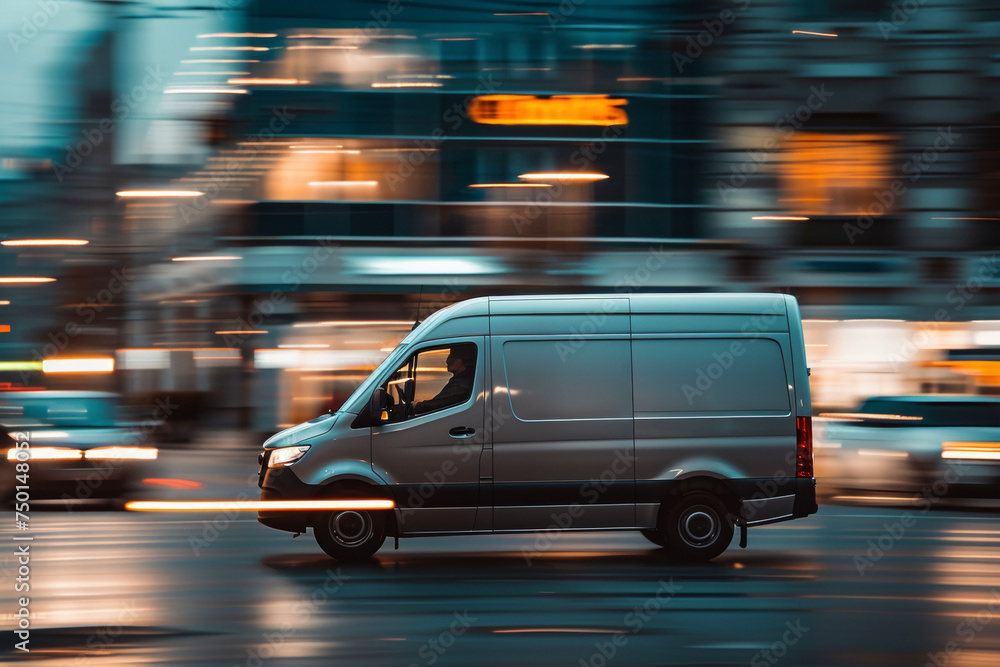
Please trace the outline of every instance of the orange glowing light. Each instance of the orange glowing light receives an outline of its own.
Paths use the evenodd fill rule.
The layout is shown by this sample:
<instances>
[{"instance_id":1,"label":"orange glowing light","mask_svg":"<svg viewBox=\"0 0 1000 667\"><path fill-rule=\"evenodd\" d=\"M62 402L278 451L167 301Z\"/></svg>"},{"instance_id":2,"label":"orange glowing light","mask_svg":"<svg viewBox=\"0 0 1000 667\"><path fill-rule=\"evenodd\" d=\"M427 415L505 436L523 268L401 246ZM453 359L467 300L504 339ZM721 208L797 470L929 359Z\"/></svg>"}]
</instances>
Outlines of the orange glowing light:
<instances>
[{"instance_id":1,"label":"orange glowing light","mask_svg":"<svg viewBox=\"0 0 1000 667\"><path fill-rule=\"evenodd\" d=\"M87 245L90 241L77 239L19 239L15 240L7 240L0 242L4 246L14 247L27 246L78 246Z\"/></svg>"},{"instance_id":2,"label":"orange glowing light","mask_svg":"<svg viewBox=\"0 0 1000 667\"><path fill-rule=\"evenodd\" d=\"M201 483L194 481L181 479L163 478L146 478L141 481L146 484L166 486L166 487L180 489L193 489L202 487Z\"/></svg>"},{"instance_id":3,"label":"orange glowing light","mask_svg":"<svg viewBox=\"0 0 1000 667\"><path fill-rule=\"evenodd\" d=\"M7 284L32 284L54 282L55 278L43 277L0 277L0 283Z\"/></svg>"},{"instance_id":4,"label":"orange glowing light","mask_svg":"<svg viewBox=\"0 0 1000 667\"><path fill-rule=\"evenodd\" d=\"M378 82L370 84L372 88L423 88L440 87L444 84L433 82Z\"/></svg>"},{"instance_id":5,"label":"orange glowing light","mask_svg":"<svg viewBox=\"0 0 1000 667\"><path fill-rule=\"evenodd\" d=\"M0 325L0 333L8 333L12 330L11 329L10 325Z\"/></svg>"},{"instance_id":6,"label":"orange glowing light","mask_svg":"<svg viewBox=\"0 0 1000 667\"><path fill-rule=\"evenodd\" d=\"M469 103L468 114L474 122L485 124L512 125L572 125L595 126L625 125L629 122L627 114L621 107L627 105L627 99L611 98L606 95L555 95L548 98L540 98L534 95L519 95L497 94L476 97Z\"/></svg>"},{"instance_id":7,"label":"orange glowing light","mask_svg":"<svg viewBox=\"0 0 1000 667\"><path fill-rule=\"evenodd\" d=\"M990 460L1000 460L1000 443L994 442L972 442L948 441L942 443L942 452L941 457L945 459Z\"/></svg>"},{"instance_id":8,"label":"orange glowing light","mask_svg":"<svg viewBox=\"0 0 1000 667\"><path fill-rule=\"evenodd\" d=\"M921 421L923 417L891 414L865 413L820 413L819 418L838 420L854 420L858 421L868 419L904 421Z\"/></svg>"},{"instance_id":9,"label":"orange glowing light","mask_svg":"<svg viewBox=\"0 0 1000 667\"><path fill-rule=\"evenodd\" d=\"M816 36L835 38L839 35L832 33L825 33L808 31L794 30L791 32L794 34L798 34Z\"/></svg>"},{"instance_id":10,"label":"orange glowing light","mask_svg":"<svg viewBox=\"0 0 1000 667\"><path fill-rule=\"evenodd\" d=\"M269 332L265 330L221 330L213 332L218 335L226 335L249 334L266 334Z\"/></svg>"},{"instance_id":11,"label":"orange glowing light","mask_svg":"<svg viewBox=\"0 0 1000 667\"><path fill-rule=\"evenodd\" d=\"M751 220L760 220L783 221L806 221L810 219L809 217L801 216L784 216L777 215L773 216L753 216Z\"/></svg>"},{"instance_id":12,"label":"orange glowing light","mask_svg":"<svg viewBox=\"0 0 1000 667\"><path fill-rule=\"evenodd\" d=\"M323 500L301 501L131 501L126 503L126 509L132 511L290 511L313 510L385 510L394 508L393 500L369 499L358 500Z\"/></svg>"}]
</instances>

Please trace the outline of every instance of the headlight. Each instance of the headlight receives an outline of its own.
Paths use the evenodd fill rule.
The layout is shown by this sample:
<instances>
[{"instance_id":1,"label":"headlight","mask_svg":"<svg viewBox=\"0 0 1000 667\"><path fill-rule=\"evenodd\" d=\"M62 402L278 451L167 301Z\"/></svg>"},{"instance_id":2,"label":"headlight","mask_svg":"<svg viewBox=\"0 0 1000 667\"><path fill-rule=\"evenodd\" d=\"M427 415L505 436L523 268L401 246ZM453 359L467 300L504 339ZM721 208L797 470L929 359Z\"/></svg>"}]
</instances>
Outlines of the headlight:
<instances>
[{"instance_id":1,"label":"headlight","mask_svg":"<svg viewBox=\"0 0 1000 667\"><path fill-rule=\"evenodd\" d=\"M81 459L84 453L78 449L58 447L32 447L19 449L13 448L9 449L7 453L7 459L11 461L40 460L71 459Z\"/></svg>"},{"instance_id":2,"label":"headlight","mask_svg":"<svg viewBox=\"0 0 1000 667\"><path fill-rule=\"evenodd\" d=\"M290 466L303 457L310 447L310 445L302 445L298 446L292 446L273 449L268 460L268 467L270 468L286 466Z\"/></svg>"}]
</instances>

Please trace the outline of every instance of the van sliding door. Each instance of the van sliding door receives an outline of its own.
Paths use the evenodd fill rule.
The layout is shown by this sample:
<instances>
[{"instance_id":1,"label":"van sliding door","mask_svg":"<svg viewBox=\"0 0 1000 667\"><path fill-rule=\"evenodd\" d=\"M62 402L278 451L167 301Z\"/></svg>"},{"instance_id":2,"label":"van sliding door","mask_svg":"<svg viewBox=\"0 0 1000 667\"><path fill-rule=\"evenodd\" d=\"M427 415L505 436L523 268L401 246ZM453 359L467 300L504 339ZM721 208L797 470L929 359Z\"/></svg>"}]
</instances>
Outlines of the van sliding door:
<instances>
[{"instance_id":1,"label":"van sliding door","mask_svg":"<svg viewBox=\"0 0 1000 667\"><path fill-rule=\"evenodd\" d=\"M578 318L578 326L593 315L535 315L527 318L492 316L490 349L494 392L491 412L494 462L494 527L496 531L530 529L561 529L634 526L635 493L631 353L627 314L602 314L601 326L584 336L519 334L515 331L566 331L569 319Z\"/></svg>"}]
</instances>

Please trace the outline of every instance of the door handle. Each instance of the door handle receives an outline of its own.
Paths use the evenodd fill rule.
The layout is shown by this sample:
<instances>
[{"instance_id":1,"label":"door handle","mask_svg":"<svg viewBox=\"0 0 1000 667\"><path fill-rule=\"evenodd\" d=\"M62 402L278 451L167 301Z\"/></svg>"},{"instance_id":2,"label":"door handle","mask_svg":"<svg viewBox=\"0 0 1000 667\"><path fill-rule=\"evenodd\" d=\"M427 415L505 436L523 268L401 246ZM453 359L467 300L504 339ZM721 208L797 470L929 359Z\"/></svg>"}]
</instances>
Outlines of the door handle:
<instances>
[{"instance_id":1,"label":"door handle","mask_svg":"<svg viewBox=\"0 0 1000 667\"><path fill-rule=\"evenodd\" d=\"M460 426L458 427L454 427L449 430L449 436L456 438L468 438L473 436L476 432L474 428L468 427L464 427Z\"/></svg>"}]
</instances>

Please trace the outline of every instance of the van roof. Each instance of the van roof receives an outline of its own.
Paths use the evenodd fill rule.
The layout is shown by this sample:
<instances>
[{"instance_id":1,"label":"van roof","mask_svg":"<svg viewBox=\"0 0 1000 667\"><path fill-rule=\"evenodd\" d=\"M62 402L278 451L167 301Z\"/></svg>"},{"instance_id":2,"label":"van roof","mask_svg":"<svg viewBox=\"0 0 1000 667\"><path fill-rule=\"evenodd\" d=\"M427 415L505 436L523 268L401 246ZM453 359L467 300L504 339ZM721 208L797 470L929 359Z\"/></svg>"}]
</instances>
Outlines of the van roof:
<instances>
[{"instance_id":1,"label":"van roof","mask_svg":"<svg viewBox=\"0 0 1000 667\"><path fill-rule=\"evenodd\" d=\"M525 313L540 313L552 310L564 312L568 309L577 310L573 306L579 303L579 312L592 312L596 305L610 299L629 303L628 308L614 309L618 312L647 313L733 314L786 314L785 299L787 295L776 293L645 293L639 294L597 293L590 294L518 295L484 297L491 303L503 303L508 307L503 310L509 313L515 301ZM471 299L467 303L481 300Z\"/></svg>"}]
</instances>

